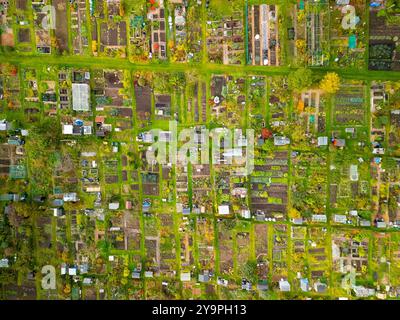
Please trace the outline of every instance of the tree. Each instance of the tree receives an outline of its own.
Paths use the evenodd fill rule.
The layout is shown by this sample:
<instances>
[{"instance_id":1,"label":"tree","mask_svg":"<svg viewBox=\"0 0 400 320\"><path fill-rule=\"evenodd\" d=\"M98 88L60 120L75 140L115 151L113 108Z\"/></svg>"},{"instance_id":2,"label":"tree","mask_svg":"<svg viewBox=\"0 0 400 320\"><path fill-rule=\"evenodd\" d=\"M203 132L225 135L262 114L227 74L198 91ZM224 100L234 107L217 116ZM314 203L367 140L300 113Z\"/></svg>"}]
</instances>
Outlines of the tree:
<instances>
[{"instance_id":1,"label":"tree","mask_svg":"<svg viewBox=\"0 0 400 320\"><path fill-rule=\"evenodd\" d=\"M14 204L13 202L10 218L12 225L17 226L21 223L17 220L20 218L28 218L32 216L38 209L38 208L37 204L33 203L21 202L15 202Z\"/></svg>"},{"instance_id":2,"label":"tree","mask_svg":"<svg viewBox=\"0 0 400 320\"><path fill-rule=\"evenodd\" d=\"M169 79L169 84L171 85L173 89L178 90L183 90L183 89L185 86L186 79L185 78L185 74L183 73L177 72L179 73L173 73Z\"/></svg>"},{"instance_id":3,"label":"tree","mask_svg":"<svg viewBox=\"0 0 400 320\"><path fill-rule=\"evenodd\" d=\"M136 73L136 76L138 83L139 86L145 86L153 81L153 74L152 72L144 71L140 71Z\"/></svg>"},{"instance_id":4,"label":"tree","mask_svg":"<svg viewBox=\"0 0 400 320\"><path fill-rule=\"evenodd\" d=\"M300 212L295 208L293 207L289 209L288 216L291 218L299 218L300 216Z\"/></svg>"},{"instance_id":5,"label":"tree","mask_svg":"<svg viewBox=\"0 0 400 320\"><path fill-rule=\"evenodd\" d=\"M64 294L68 294L67 295L71 293L71 288L70 284L67 283L67 285L66 283L63 290Z\"/></svg>"},{"instance_id":6,"label":"tree","mask_svg":"<svg viewBox=\"0 0 400 320\"><path fill-rule=\"evenodd\" d=\"M290 73L288 77L288 84L291 89L295 91L300 92L305 89L311 86L312 84L312 72L310 69L304 68L299 68L294 72Z\"/></svg>"},{"instance_id":7,"label":"tree","mask_svg":"<svg viewBox=\"0 0 400 320\"><path fill-rule=\"evenodd\" d=\"M137 12L143 9L144 5L144 2L142 1L136 1L124 0L122 3L122 7L123 11L129 14L129 13L134 12L138 13Z\"/></svg>"},{"instance_id":8,"label":"tree","mask_svg":"<svg viewBox=\"0 0 400 320\"><path fill-rule=\"evenodd\" d=\"M3 253L8 248L12 249L11 248L12 236L11 229L8 216L7 214L4 214L3 219L0 220L0 252Z\"/></svg>"},{"instance_id":9,"label":"tree","mask_svg":"<svg viewBox=\"0 0 400 320\"><path fill-rule=\"evenodd\" d=\"M328 72L321 81L320 84L320 89L324 91L329 94L333 94L337 92L339 90L340 86L340 78L338 74L334 72Z\"/></svg>"},{"instance_id":10,"label":"tree","mask_svg":"<svg viewBox=\"0 0 400 320\"><path fill-rule=\"evenodd\" d=\"M236 220L234 219L224 219L223 222L224 226L227 230L231 230L235 228L236 224Z\"/></svg>"},{"instance_id":11,"label":"tree","mask_svg":"<svg viewBox=\"0 0 400 320\"><path fill-rule=\"evenodd\" d=\"M237 10L237 4L235 1L229 0L214 0L210 1L209 6L214 16L219 17L232 15L235 10L236 8Z\"/></svg>"},{"instance_id":12,"label":"tree","mask_svg":"<svg viewBox=\"0 0 400 320\"><path fill-rule=\"evenodd\" d=\"M305 40L299 39L297 39L295 44L299 55L303 55L305 52L306 48L306 44Z\"/></svg>"},{"instance_id":13,"label":"tree","mask_svg":"<svg viewBox=\"0 0 400 320\"><path fill-rule=\"evenodd\" d=\"M183 44L178 44L175 48L174 53L172 59L173 62L180 61L185 61L187 55L186 53L186 49L185 44L181 43Z\"/></svg>"},{"instance_id":14,"label":"tree","mask_svg":"<svg viewBox=\"0 0 400 320\"><path fill-rule=\"evenodd\" d=\"M32 135L38 143L36 144L42 144L44 149L50 148L54 148L58 146L62 138L62 132L61 125L57 118L46 118L40 122L38 126L33 129Z\"/></svg>"},{"instance_id":15,"label":"tree","mask_svg":"<svg viewBox=\"0 0 400 320\"><path fill-rule=\"evenodd\" d=\"M101 256L105 258L108 257L109 254L112 247L111 243L105 240L101 240L97 242L97 247L100 251Z\"/></svg>"},{"instance_id":16,"label":"tree","mask_svg":"<svg viewBox=\"0 0 400 320\"><path fill-rule=\"evenodd\" d=\"M257 262L254 260L248 260L243 266L242 270L242 274L244 278L253 283L255 283L257 280Z\"/></svg>"}]
</instances>

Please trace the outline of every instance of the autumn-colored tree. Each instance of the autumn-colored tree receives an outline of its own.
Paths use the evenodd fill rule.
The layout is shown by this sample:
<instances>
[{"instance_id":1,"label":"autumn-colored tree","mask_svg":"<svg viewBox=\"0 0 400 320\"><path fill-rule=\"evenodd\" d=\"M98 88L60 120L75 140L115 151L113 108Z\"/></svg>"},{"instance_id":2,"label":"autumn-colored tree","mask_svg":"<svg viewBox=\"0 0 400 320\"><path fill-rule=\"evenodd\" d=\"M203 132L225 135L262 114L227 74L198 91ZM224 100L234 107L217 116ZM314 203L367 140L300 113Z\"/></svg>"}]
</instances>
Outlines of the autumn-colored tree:
<instances>
[{"instance_id":1,"label":"autumn-colored tree","mask_svg":"<svg viewBox=\"0 0 400 320\"><path fill-rule=\"evenodd\" d=\"M306 44L305 40L299 39L297 41L296 39L295 45L297 50L300 55L305 53L306 45Z\"/></svg>"},{"instance_id":2,"label":"autumn-colored tree","mask_svg":"<svg viewBox=\"0 0 400 320\"><path fill-rule=\"evenodd\" d=\"M71 288L70 284L67 283L64 287L63 291L65 295L66 294L70 294L71 292Z\"/></svg>"},{"instance_id":3,"label":"autumn-colored tree","mask_svg":"<svg viewBox=\"0 0 400 320\"><path fill-rule=\"evenodd\" d=\"M320 89L322 89L324 91L329 94L333 94L337 92L339 90L340 86L340 78L338 74L333 72L328 72L321 81L320 84Z\"/></svg>"},{"instance_id":4,"label":"autumn-colored tree","mask_svg":"<svg viewBox=\"0 0 400 320\"><path fill-rule=\"evenodd\" d=\"M299 218L301 216L299 211L295 208L293 207L289 209L288 216L291 218Z\"/></svg>"},{"instance_id":5,"label":"autumn-colored tree","mask_svg":"<svg viewBox=\"0 0 400 320\"><path fill-rule=\"evenodd\" d=\"M33 203L21 202L16 202L14 203L12 209L13 207L12 213L13 223L15 223L13 218L18 219L18 217L23 218L29 218L37 209L38 211L38 207L37 205ZM15 212L15 216L14 218L14 214ZM15 225L18 225L18 221L17 224Z\"/></svg>"},{"instance_id":6,"label":"autumn-colored tree","mask_svg":"<svg viewBox=\"0 0 400 320\"><path fill-rule=\"evenodd\" d=\"M185 61L186 57L186 48L184 44L180 44L175 47L174 53L172 57L172 61L174 62L178 61Z\"/></svg>"},{"instance_id":7,"label":"autumn-colored tree","mask_svg":"<svg viewBox=\"0 0 400 320\"><path fill-rule=\"evenodd\" d=\"M146 86L147 84L152 82L153 80L153 73L148 71L137 71L135 75L137 82L138 80L138 85L142 86Z\"/></svg>"}]
</instances>

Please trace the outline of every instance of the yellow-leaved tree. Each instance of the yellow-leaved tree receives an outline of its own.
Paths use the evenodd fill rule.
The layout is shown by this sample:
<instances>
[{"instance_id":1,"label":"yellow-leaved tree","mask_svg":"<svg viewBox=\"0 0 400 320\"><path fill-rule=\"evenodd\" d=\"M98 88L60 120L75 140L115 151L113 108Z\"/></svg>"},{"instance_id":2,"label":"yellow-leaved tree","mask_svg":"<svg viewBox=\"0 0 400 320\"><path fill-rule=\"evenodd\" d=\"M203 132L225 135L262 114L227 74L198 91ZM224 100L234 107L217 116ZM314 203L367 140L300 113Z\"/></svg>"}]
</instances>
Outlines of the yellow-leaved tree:
<instances>
[{"instance_id":1,"label":"yellow-leaved tree","mask_svg":"<svg viewBox=\"0 0 400 320\"><path fill-rule=\"evenodd\" d=\"M320 89L324 91L329 94L333 94L335 93L339 90L340 86L340 78L338 74L334 72L328 72L321 81L320 84Z\"/></svg>"}]
</instances>

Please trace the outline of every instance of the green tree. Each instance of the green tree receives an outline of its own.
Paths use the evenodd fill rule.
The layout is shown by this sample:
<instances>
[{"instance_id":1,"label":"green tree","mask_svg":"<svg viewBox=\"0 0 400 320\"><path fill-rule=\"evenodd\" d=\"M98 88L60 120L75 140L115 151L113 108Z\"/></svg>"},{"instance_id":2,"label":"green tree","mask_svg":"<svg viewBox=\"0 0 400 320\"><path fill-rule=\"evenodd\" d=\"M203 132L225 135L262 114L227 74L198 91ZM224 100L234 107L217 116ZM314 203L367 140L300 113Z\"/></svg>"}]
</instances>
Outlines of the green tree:
<instances>
[{"instance_id":1,"label":"green tree","mask_svg":"<svg viewBox=\"0 0 400 320\"><path fill-rule=\"evenodd\" d=\"M290 89L296 92L300 92L305 89L309 88L312 84L312 72L310 69L306 68L300 68L295 71L296 72L291 72L288 77L288 84Z\"/></svg>"},{"instance_id":2,"label":"green tree","mask_svg":"<svg viewBox=\"0 0 400 320\"><path fill-rule=\"evenodd\" d=\"M47 148L48 147L54 148L58 146L62 137L62 131L60 121L56 118L45 118L40 122L38 126L34 128L33 135L37 142L40 141L43 147Z\"/></svg>"},{"instance_id":3,"label":"green tree","mask_svg":"<svg viewBox=\"0 0 400 320\"><path fill-rule=\"evenodd\" d=\"M104 259L108 257L109 254L112 247L111 243L105 240L101 240L97 242L97 247L100 251L101 257L105 258Z\"/></svg>"}]
</instances>

